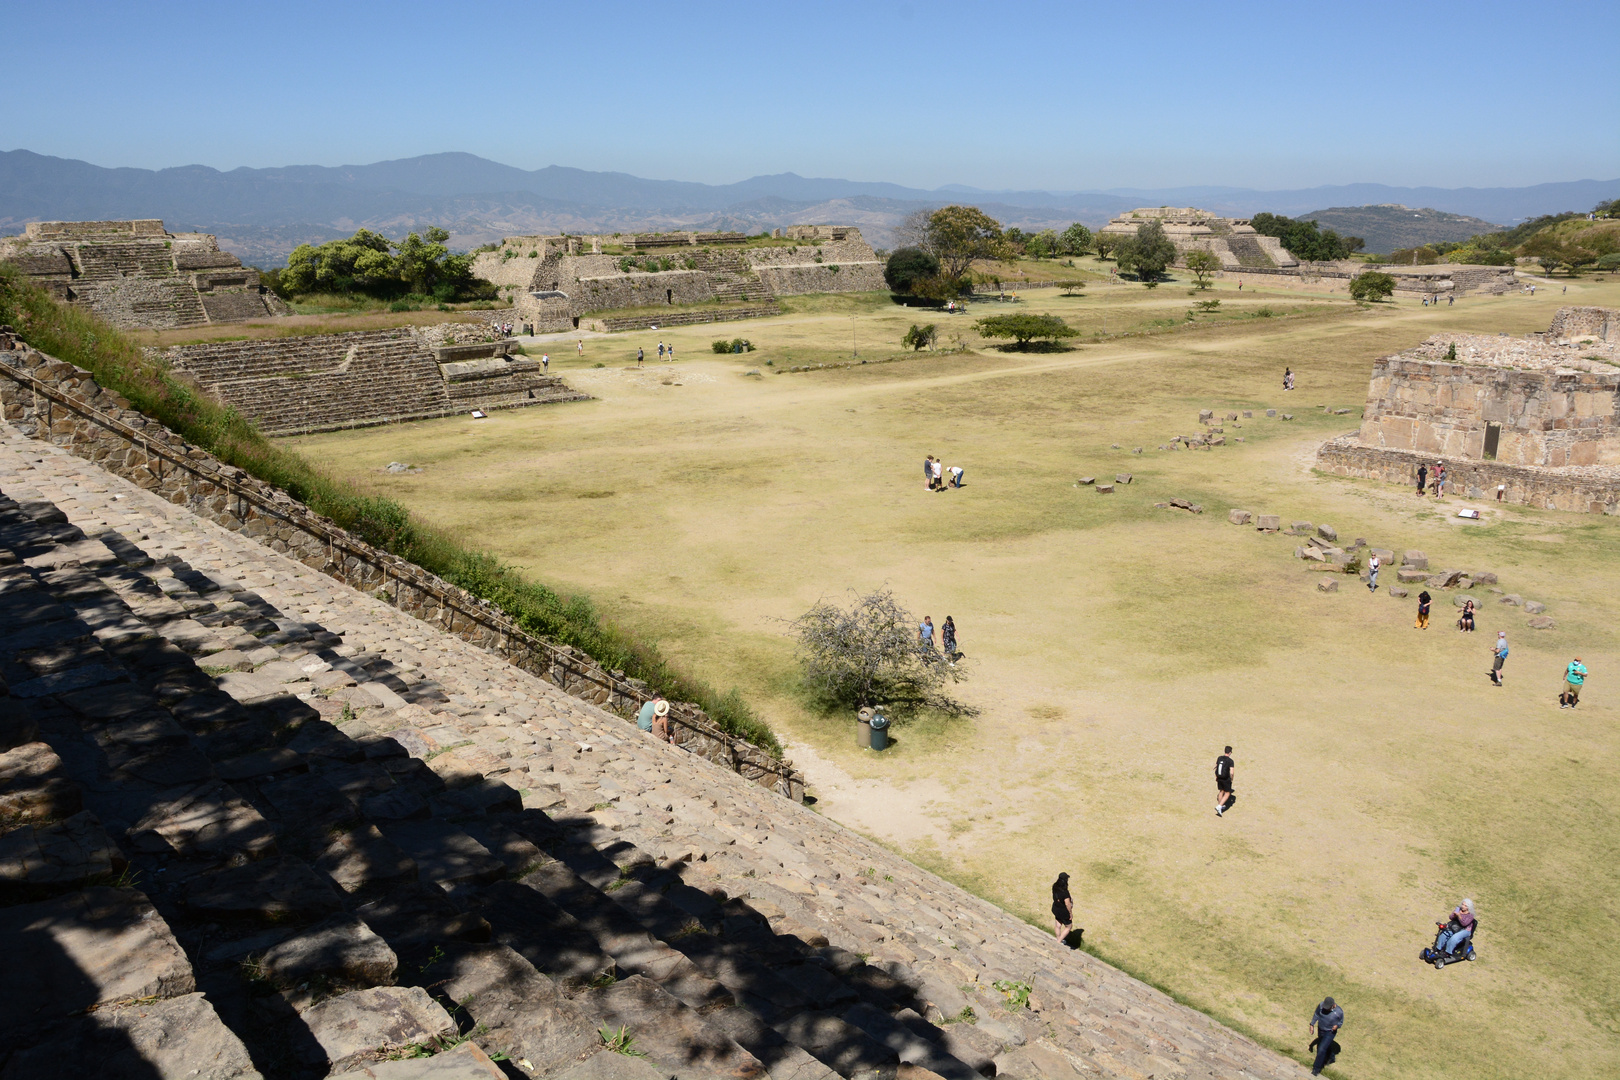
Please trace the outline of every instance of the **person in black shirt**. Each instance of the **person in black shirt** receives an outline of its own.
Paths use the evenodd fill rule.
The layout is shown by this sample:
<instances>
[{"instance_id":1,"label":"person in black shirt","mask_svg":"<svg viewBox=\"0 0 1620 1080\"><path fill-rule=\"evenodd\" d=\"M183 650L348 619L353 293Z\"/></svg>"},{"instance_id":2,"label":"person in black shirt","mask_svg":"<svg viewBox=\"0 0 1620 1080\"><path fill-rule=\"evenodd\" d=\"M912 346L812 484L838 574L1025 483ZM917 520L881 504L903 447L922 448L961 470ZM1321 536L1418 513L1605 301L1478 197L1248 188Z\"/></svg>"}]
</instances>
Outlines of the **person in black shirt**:
<instances>
[{"instance_id":1,"label":"person in black shirt","mask_svg":"<svg viewBox=\"0 0 1620 1080\"><path fill-rule=\"evenodd\" d=\"M1426 590L1420 592L1415 628L1427 630L1429 621L1432 598Z\"/></svg>"},{"instance_id":2,"label":"person in black shirt","mask_svg":"<svg viewBox=\"0 0 1620 1080\"><path fill-rule=\"evenodd\" d=\"M1420 465L1417 471L1417 496L1423 496L1426 491L1428 470L1426 463Z\"/></svg>"},{"instance_id":3,"label":"person in black shirt","mask_svg":"<svg viewBox=\"0 0 1620 1080\"><path fill-rule=\"evenodd\" d=\"M1073 932L1072 920L1073 901L1068 884L1069 874L1062 871L1052 885L1052 904L1051 909L1055 924L1055 935L1062 942Z\"/></svg>"},{"instance_id":4,"label":"person in black shirt","mask_svg":"<svg viewBox=\"0 0 1620 1080\"><path fill-rule=\"evenodd\" d=\"M1235 773L1235 763L1231 755L1233 749L1229 744L1215 762L1215 774L1217 785L1217 801L1215 811L1218 817L1223 816L1224 812L1235 800L1233 785Z\"/></svg>"}]
</instances>

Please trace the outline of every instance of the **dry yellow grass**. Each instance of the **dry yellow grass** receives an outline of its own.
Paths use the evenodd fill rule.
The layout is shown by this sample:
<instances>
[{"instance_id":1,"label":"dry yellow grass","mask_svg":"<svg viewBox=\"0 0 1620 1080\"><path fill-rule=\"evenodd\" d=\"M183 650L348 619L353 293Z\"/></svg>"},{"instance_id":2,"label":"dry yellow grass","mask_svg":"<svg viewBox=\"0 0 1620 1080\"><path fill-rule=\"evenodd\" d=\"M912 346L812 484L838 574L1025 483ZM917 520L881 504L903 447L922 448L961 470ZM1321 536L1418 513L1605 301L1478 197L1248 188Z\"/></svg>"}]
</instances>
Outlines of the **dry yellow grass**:
<instances>
[{"instance_id":1,"label":"dry yellow grass","mask_svg":"<svg viewBox=\"0 0 1620 1080\"><path fill-rule=\"evenodd\" d=\"M1567 295L1463 299L1455 308L1423 309L1414 301L1358 312L1338 294L1216 289L1224 308L1295 313L1175 332L1190 302L1185 287L1094 286L1083 300L1031 293L1026 308L1061 313L1088 331L1158 330L1056 354L960 353L803 374L771 375L781 365L893 356L907 324L930 320L976 347L969 322L857 299L806 299L778 319L612 337L552 345L553 365L598 401L298 439L304 452L500 552L550 584L591 593L602 609L721 686L737 683L808 766L824 812L889 842L1044 926L1046 886L1059 869L1073 874L1079 924L1100 952L1214 1014L1300 1053L1309 1006L1332 992L1349 1011L1340 1070L1348 1077L1589 1077L1620 1072L1620 968L1611 939L1617 914L1616 617L1620 610L1615 520L1490 505L1477 525L1398 488L1313 474L1314 447L1357 422L1372 359L1444 328L1521 332L1545 327L1559 302L1620 304L1620 285L1575 282ZM854 751L850 718L818 715L798 693L785 623L820 597L887 584L919 614L954 615L973 676L961 689L983 712L972 721L919 720L881 757ZM1519 609L1488 602L1472 638L1451 630L1449 595L1426 634L1412 629L1413 602L1370 595L1349 578L1330 596L1292 554L1295 541L1226 523L1232 506L1335 525L1343 538L1427 551L1434 565L1497 571L1507 591L1546 601L1558 629L1535 634ZM1437 972L1417 962L1437 919L1466 894L1481 907L1480 961ZM1206 408L1257 410L1213 452L1157 451ZM1216 820L1211 766L1223 743L1235 744L1241 804ZM1562 666L1576 652L1594 672L1586 703L1571 713L1554 704ZM967 488L930 495L918 475L927 452L967 467ZM1487 646L1505 626L1514 645L1503 690L1489 686ZM661 337L678 345L680 364L625 370ZM1113 497L1073 486L1078 475L1135 474ZM718 336L752 338L757 353L715 357L706 344ZM1200 517L1151 505L1180 494L1206 506ZM395 459L425 466L423 474L381 475ZM1292 424L1262 419L1268 405L1295 413ZM1299 390L1280 391L1283 366L1299 374Z\"/></svg>"}]
</instances>

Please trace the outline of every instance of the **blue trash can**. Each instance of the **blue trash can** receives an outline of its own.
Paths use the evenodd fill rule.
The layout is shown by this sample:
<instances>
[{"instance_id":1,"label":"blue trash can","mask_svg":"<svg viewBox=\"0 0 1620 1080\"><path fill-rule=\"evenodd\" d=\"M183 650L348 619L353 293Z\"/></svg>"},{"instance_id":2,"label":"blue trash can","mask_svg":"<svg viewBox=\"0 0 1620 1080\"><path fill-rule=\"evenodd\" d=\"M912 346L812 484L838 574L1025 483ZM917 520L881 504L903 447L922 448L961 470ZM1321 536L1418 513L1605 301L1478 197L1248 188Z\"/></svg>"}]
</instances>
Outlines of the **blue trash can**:
<instances>
[{"instance_id":1,"label":"blue trash can","mask_svg":"<svg viewBox=\"0 0 1620 1080\"><path fill-rule=\"evenodd\" d=\"M871 748L876 751L883 751L888 746L887 727L890 721L883 714L881 706L875 708L870 722L871 734Z\"/></svg>"}]
</instances>

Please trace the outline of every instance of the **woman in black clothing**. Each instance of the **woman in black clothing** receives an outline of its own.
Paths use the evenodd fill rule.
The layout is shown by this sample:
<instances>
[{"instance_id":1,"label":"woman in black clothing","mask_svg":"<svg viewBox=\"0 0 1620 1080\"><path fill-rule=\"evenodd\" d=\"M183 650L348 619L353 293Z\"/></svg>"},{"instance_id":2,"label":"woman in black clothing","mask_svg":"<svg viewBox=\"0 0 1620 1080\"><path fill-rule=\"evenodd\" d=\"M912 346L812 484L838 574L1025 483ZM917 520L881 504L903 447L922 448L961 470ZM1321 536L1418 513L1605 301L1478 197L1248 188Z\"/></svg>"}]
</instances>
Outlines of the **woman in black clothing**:
<instances>
[{"instance_id":1,"label":"woman in black clothing","mask_svg":"<svg viewBox=\"0 0 1620 1080\"><path fill-rule=\"evenodd\" d=\"M952 617L947 615L942 626L942 645L947 662L954 664L957 656L956 629Z\"/></svg>"},{"instance_id":2,"label":"woman in black clothing","mask_svg":"<svg viewBox=\"0 0 1620 1080\"><path fill-rule=\"evenodd\" d=\"M1052 886L1052 913L1055 923L1055 934L1060 941L1065 940L1073 930L1072 921L1073 901L1068 884L1069 875L1065 872L1059 874Z\"/></svg>"},{"instance_id":3,"label":"woman in black clothing","mask_svg":"<svg viewBox=\"0 0 1620 1080\"><path fill-rule=\"evenodd\" d=\"M1458 630L1465 632L1473 632L1475 628L1475 606L1472 599L1466 599L1458 622Z\"/></svg>"}]
</instances>

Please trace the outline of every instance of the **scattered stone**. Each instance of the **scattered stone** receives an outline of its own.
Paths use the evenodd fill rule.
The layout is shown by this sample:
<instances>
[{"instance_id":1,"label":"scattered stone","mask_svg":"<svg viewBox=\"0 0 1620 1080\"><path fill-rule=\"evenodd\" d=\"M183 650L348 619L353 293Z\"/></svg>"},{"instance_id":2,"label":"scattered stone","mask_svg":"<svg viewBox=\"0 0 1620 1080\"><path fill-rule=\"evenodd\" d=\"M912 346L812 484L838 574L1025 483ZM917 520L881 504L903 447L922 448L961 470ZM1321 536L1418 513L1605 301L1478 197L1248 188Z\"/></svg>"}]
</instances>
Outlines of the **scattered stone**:
<instances>
[{"instance_id":1,"label":"scattered stone","mask_svg":"<svg viewBox=\"0 0 1620 1080\"><path fill-rule=\"evenodd\" d=\"M1349 414L1351 410L1347 408L1341 408L1333 410L1333 415L1345 415Z\"/></svg>"},{"instance_id":2,"label":"scattered stone","mask_svg":"<svg viewBox=\"0 0 1620 1080\"><path fill-rule=\"evenodd\" d=\"M1204 409L1206 410L1200 410L1198 418L1201 422L1212 420L1214 415L1213 410Z\"/></svg>"},{"instance_id":3,"label":"scattered stone","mask_svg":"<svg viewBox=\"0 0 1620 1080\"><path fill-rule=\"evenodd\" d=\"M1245 442L1245 438L1240 436L1239 437L1235 437L1234 442L1241 443Z\"/></svg>"},{"instance_id":4,"label":"scattered stone","mask_svg":"<svg viewBox=\"0 0 1620 1080\"><path fill-rule=\"evenodd\" d=\"M1093 484L1096 482L1096 478L1092 476L1086 476L1079 478L1078 483L1083 486L1088 486Z\"/></svg>"},{"instance_id":5,"label":"scattered stone","mask_svg":"<svg viewBox=\"0 0 1620 1080\"><path fill-rule=\"evenodd\" d=\"M1229 412L1225 414L1225 419L1229 421L1235 421L1239 419L1239 414L1236 412Z\"/></svg>"},{"instance_id":6,"label":"scattered stone","mask_svg":"<svg viewBox=\"0 0 1620 1080\"><path fill-rule=\"evenodd\" d=\"M1297 549L1298 557L1309 560L1313 560L1317 562L1326 562L1327 558L1326 554L1322 549L1308 545Z\"/></svg>"},{"instance_id":7,"label":"scattered stone","mask_svg":"<svg viewBox=\"0 0 1620 1080\"><path fill-rule=\"evenodd\" d=\"M1133 478L1132 474L1126 473L1121 474L1117 474L1115 482L1117 484L1130 484Z\"/></svg>"},{"instance_id":8,"label":"scattered stone","mask_svg":"<svg viewBox=\"0 0 1620 1080\"><path fill-rule=\"evenodd\" d=\"M1281 520L1279 515L1269 514L1260 514L1257 519L1257 528L1259 531L1272 532L1278 532L1281 528Z\"/></svg>"},{"instance_id":9,"label":"scattered stone","mask_svg":"<svg viewBox=\"0 0 1620 1080\"><path fill-rule=\"evenodd\" d=\"M1399 587L1391 587L1387 590L1389 597L1400 599L1408 597L1410 595L1407 589Z\"/></svg>"},{"instance_id":10,"label":"scattered stone","mask_svg":"<svg viewBox=\"0 0 1620 1080\"><path fill-rule=\"evenodd\" d=\"M1322 539L1336 543L1338 539L1337 531L1333 526L1326 524L1317 525L1317 533Z\"/></svg>"},{"instance_id":11,"label":"scattered stone","mask_svg":"<svg viewBox=\"0 0 1620 1080\"><path fill-rule=\"evenodd\" d=\"M420 987L379 986L328 998L301 1014L318 1047L303 1047L300 1056L309 1065L329 1064L332 1071L349 1070L374 1052L394 1050L456 1035L456 1025L445 1009Z\"/></svg>"},{"instance_id":12,"label":"scattered stone","mask_svg":"<svg viewBox=\"0 0 1620 1080\"><path fill-rule=\"evenodd\" d=\"M1117 450L1121 448L1120 444L1111 444L1110 449L1114 449Z\"/></svg>"},{"instance_id":13,"label":"scattered stone","mask_svg":"<svg viewBox=\"0 0 1620 1080\"><path fill-rule=\"evenodd\" d=\"M1405 551L1402 560L1403 566L1415 569L1428 569L1428 561L1426 555L1421 551L1413 549Z\"/></svg>"},{"instance_id":14,"label":"scattered stone","mask_svg":"<svg viewBox=\"0 0 1620 1080\"><path fill-rule=\"evenodd\" d=\"M1242 410L1242 418L1246 419L1250 419L1254 416L1252 410Z\"/></svg>"},{"instance_id":15,"label":"scattered stone","mask_svg":"<svg viewBox=\"0 0 1620 1080\"><path fill-rule=\"evenodd\" d=\"M1264 411L1267 418L1275 418L1278 414L1276 409L1269 408Z\"/></svg>"},{"instance_id":16,"label":"scattered stone","mask_svg":"<svg viewBox=\"0 0 1620 1080\"><path fill-rule=\"evenodd\" d=\"M1170 506L1187 510L1192 513L1202 513L1203 509L1201 504L1196 504L1184 499L1176 498L1169 499Z\"/></svg>"},{"instance_id":17,"label":"scattered stone","mask_svg":"<svg viewBox=\"0 0 1620 1080\"><path fill-rule=\"evenodd\" d=\"M1153 504L1155 508L1170 508L1170 503L1162 501L1160 502L1156 502Z\"/></svg>"},{"instance_id":18,"label":"scattered stone","mask_svg":"<svg viewBox=\"0 0 1620 1080\"><path fill-rule=\"evenodd\" d=\"M1394 554L1392 550L1375 547L1371 549L1370 554L1377 556L1384 567L1390 567L1394 560Z\"/></svg>"},{"instance_id":19,"label":"scattered stone","mask_svg":"<svg viewBox=\"0 0 1620 1080\"><path fill-rule=\"evenodd\" d=\"M1323 579L1318 581L1317 587L1319 592L1337 592L1339 589L1339 584L1337 580L1331 579Z\"/></svg>"},{"instance_id":20,"label":"scattered stone","mask_svg":"<svg viewBox=\"0 0 1620 1080\"><path fill-rule=\"evenodd\" d=\"M1416 584L1427 581L1428 576L1427 571L1413 568L1403 567L1396 571L1397 580L1404 584Z\"/></svg>"},{"instance_id":21,"label":"scattered stone","mask_svg":"<svg viewBox=\"0 0 1620 1080\"><path fill-rule=\"evenodd\" d=\"M1096 492L1100 494L1113 494L1115 489L1113 484L1097 484L1095 488Z\"/></svg>"},{"instance_id":22,"label":"scattered stone","mask_svg":"<svg viewBox=\"0 0 1620 1080\"><path fill-rule=\"evenodd\" d=\"M1207 445L1211 447L1216 446L1224 446L1226 441L1224 435L1218 435L1210 439Z\"/></svg>"},{"instance_id":23,"label":"scattered stone","mask_svg":"<svg viewBox=\"0 0 1620 1080\"><path fill-rule=\"evenodd\" d=\"M1523 605L1523 609L1527 614L1536 615L1544 613L1547 609L1545 604L1537 601L1525 601Z\"/></svg>"},{"instance_id":24,"label":"scattered stone","mask_svg":"<svg viewBox=\"0 0 1620 1080\"><path fill-rule=\"evenodd\" d=\"M1493 572L1474 572L1472 575L1473 580L1481 585L1492 586L1498 584L1498 575Z\"/></svg>"},{"instance_id":25,"label":"scattered stone","mask_svg":"<svg viewBox=\"0 0 1620 1080\"><path fill-rule=\"evenodd\" d=\"M1453 600L1454 606L1459 609L1463 608L1472 599L1465 594L1459 593L1454 595ZM1475 601L1476 610L1479 602Z\"/></svg>"},{"instance_id":26,"label":"scattered stone","mask_svg":"<svg viewBox=\"0 0 1620 1080\"><path fill-rule=\"evenodd\" d=\"M1139 455L1143 453L1144 448L1139 446L1134 448L1132 452Z\"/></svg>"},{"instance_id":27,"label":"scattered stone","mask_svg":"<svg viewBox=\"0 0 1620 1080\"><path fill-rule=\"evenodd\" d=\"M1527 622L1527 626L1532 629L1541 630L1547 630L1555 628L1556 624L1554 620L1550 617L1545 615L1538 615L1530 618Z\"/></svg>"},{"instance_id":28,"label":"scattered stone","mask_svg":"<svg viewBox=\"0 0 1620 1080\"><path fill-rule=\"evenodd\" d=\"M1288 414L1284 413L1286 414L1282 414L1281 419L1285 421L1292 421L1294 418L1293 414Z\"/></svg>"},{"instance_id":29,"label":"scattered stone","mask_svg":"<svg viewBox=\"0 0 1620 1080\"><path fill-rule=\"evenodd\" d=\"M1519 606L1523 604L1523 597L1517 594L1505 594L1499 598L1499 603L1515 606Z\"/></svg>"},{"instance_id":30,"label":"scattered stone","mask_svg":"<svg viewBox=\"0 0 1620 1080\"><path fill-rule=\"evenodd\" d=\"M1464 571L1454 570L1444 570L1428 578L1428 587L1433 588L1451 588L1457 586L1465 576Z\"/></svg>"},{"instance_id":31,"label":"scattered stone","mask_svg":"<svg viewBox=\"0 0 1620 1080\"><path fill-rule=\"evenodd\" d=\"M1313 523L1306 521L1293 521L1290 525L1289 533L1292 535L1308 535L1313 533L1314 529Z\"/></svg>"},{"instance_id":32,"label":"scattered stone","mask_svg":"<svg viewBox=\"0 0 1620 1080\"><path fill-rule=\"evenodd\" d=\"M1231 509L1228 514L1228 518L1231 523L1237 525L1248 525L1252 519L1252 513L1246 510Z\"/></svg>"}]
</instances>

